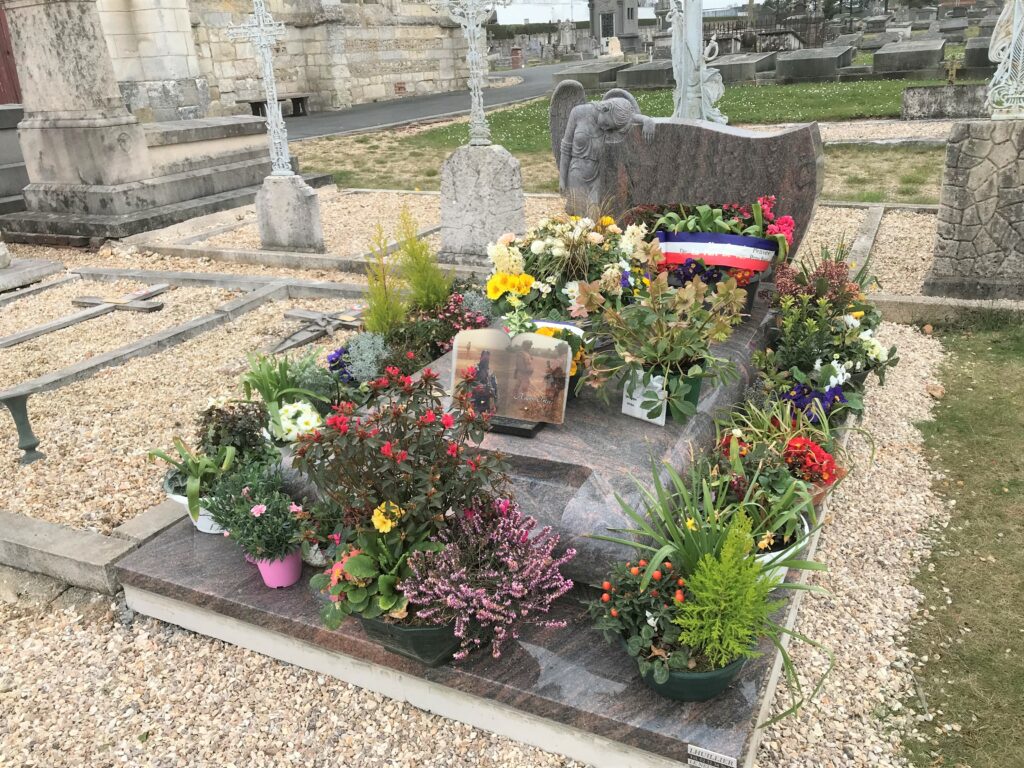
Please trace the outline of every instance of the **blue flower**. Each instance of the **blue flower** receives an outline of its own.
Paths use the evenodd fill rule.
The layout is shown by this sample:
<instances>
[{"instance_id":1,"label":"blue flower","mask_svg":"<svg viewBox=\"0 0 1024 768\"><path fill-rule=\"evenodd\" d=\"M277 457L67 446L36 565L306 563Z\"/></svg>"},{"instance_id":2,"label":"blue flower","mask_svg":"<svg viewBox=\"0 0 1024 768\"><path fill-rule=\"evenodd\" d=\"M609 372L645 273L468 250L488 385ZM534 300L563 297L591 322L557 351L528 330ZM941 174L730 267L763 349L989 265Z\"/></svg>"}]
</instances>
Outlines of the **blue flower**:
<instances>
[{"instance_id":1,"label":"blue flower","mask_svg":"<svg viewBox=\"0 0 1024 768\"><path fill-rule=\"evenodd\" d=\"M351 383L355 380L349 369L347 358L347 347L341 347L331 352L327 357L328 369L336 375L340 382L346 384Z\"/></svg>"}]
</instances>

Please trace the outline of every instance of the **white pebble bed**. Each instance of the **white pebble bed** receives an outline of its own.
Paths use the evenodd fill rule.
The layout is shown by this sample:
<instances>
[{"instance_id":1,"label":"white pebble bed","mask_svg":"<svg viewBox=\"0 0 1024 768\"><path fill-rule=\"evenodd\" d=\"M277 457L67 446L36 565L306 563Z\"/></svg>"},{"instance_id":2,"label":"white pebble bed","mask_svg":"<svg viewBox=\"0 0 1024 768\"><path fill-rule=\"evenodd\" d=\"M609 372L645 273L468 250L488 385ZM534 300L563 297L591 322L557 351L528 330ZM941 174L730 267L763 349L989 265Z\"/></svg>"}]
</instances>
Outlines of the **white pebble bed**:
<instances>
[{"instance_id":1,"label":"white pebble bed","mask_svg":"<svg viewBox=\"0 0 1024 768\"><path fill-rule=\"evenodd\" d=\"M937 223L936 214L899 211L890 211L884 215L872 250L871 261L872 270L879 279L882 291L903 295L920 295L924 281L933 262Z\"/></svg>"}]
</instances>

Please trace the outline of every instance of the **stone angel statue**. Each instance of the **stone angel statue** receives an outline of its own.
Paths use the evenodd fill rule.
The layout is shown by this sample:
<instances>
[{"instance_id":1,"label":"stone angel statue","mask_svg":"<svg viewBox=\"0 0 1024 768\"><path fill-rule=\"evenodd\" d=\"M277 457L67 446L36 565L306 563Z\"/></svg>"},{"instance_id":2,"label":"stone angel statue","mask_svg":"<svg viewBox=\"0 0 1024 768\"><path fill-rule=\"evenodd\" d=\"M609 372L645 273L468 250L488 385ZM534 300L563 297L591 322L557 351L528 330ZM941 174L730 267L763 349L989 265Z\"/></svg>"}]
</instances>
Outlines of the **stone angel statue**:
<instances>
[{"instance_id":1,"label":"stone angel statue","mask_svg":"<svg viewBox=\"0 0 1024 768\"><path fill-rule=\"evenodd\" d=\"M718 123L728 123L727 117L714 105L724 94L724 87L719 70L707 67L707 61L718 56L718 40L714 36L707 48L703 46L702 0L670 0L670 8L667 18L671 26L673 72L675 84L673 118L705 120Z\"/></svg>"},{"instance_id":2,"label":"stone angel statue","mask_svg":"<svg viewBox=\"0 0 1024 768\"><path fill-rule=\"evenodd\" d=\"M550 114L552 147L559 170L560 191L567 197L567 210L583 216L601 209L605 202L606 191L602 187L600 170L606 147L624 142L632 125L641 125L643 141L649 141L654 137L655 125L654 120L643 115L634 97L627 91L618 88L608 91L600 101L588 102L582 85L576 81L568 80L560 83L552 96Z\"/></svg>"},{"instance_id":3,"label":"stone angel statue","mask_svg":"<svg viewBox=\"0 0 1024 768\"><path fill-rule=\"evenodd\" d=\"M990 83L987 102L993 111L992 119L1024 119L1024 0L1007 0L992 32L989 50L989 59L997 64L997 69Z\"/></svg>"}]
</instances>

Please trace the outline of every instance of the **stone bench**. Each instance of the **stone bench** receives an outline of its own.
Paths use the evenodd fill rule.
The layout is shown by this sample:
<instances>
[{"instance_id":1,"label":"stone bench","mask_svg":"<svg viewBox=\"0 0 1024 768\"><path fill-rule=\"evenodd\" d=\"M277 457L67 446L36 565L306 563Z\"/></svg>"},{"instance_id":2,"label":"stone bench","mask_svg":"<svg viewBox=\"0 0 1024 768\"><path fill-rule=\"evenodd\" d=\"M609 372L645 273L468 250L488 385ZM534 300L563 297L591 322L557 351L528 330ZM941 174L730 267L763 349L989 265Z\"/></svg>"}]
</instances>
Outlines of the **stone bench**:
<instances>
[{"instance_id":1,"label":"stone bench","mask_svg":"<svg viewBox=\"0 0 1024 768\"><path fill-rule=\"evenodd\" d=\"M287 93L278 95L277 101L282 102L290 100L292 103L292 116L308 116L308 99L314 94L306 93ZM263 117L267 117L267 100L264 98L260 99L239 99L236 103L249 104L254 116Z\"/></svg>"}]
</instances>

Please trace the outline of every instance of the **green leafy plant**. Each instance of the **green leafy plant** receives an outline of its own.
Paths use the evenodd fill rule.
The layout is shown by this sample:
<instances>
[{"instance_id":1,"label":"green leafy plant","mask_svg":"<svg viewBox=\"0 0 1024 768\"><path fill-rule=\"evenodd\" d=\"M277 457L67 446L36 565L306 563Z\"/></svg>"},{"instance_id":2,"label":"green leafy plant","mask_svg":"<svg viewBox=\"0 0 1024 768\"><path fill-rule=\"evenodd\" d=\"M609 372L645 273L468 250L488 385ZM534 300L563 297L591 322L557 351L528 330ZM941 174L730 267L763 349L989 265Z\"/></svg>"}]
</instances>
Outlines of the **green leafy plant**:
<instances>
[{"instance_id":1,"label":"green leafy plant","mask_svg":"<svg viewBox=\"0 0 1024 768\"><path fill-rule=\"evenodd\" d=\"M393 266L389 262L389 243L382 225L378 224L371 245L371 256L367 268L367 308L363 315L364 325L367 331L387 336L406 321L408 309L407 303L400 290Z\"/></svg>"},{"instance_id":2,"label":"green leafy plant","mask_svg":"<svg viewBox=\"0 0 1024 768\"><path fill-rule=\"evenodd\" d=\"M202 452L209 455L214 454L222 447L233 447L236 452L236 458L240 460L249 455L265 450L267 443L264 433L269 415L265 404L257 401L224 401L211 403L200 414L197 420L196 442Z\"/></svg>"},{"instance_id":3,"label":"green leafy plant","mask_svg":"<svg viewBox=\"0 0 1024 768\"><path fill-rule=\"evenodd\" d=\"M432 250L428 242L419 238L417 232L417 224L407 207L402 207L399 216L397 238L398 242L397 259L398 273L409 289L409 309L427 311L436 310L443 306L452 291L453 276L451 271L446 272L439 266L436 254Z\"/></svg>"},{"instance_id":4,"label":"green leafy plant","mask_svg":"<svg viewBox=\"0 0 1024 768\"><path fill-rule=\"evenodd\" d=\"M606 307L596 318L593 329L599 348L605 339L611 347L591 357L587 363L587 378L590 385L603 387L612 381L622 379L631 397L636 390L648 391L655 376L662 376L664 383L665 399L648 398L641 405L650 419L659 418L666 407L674 420L683 421L695 413L696 407L691 391L695 385L693 380L706 378L727 380L735 376L734 365L710 354L710 344L726 340L742 319L741 312L746 295L733 278L721 281L711 291L698 277L681 288L669 287L667 273L663 272L638 294L634 302L619 308ZM598 294L581 290L595 309L602 303Z\"/></svg>"},{"instance_id":5,"label":"green leafy plant","mask_svg":"<svg viewBox=\"0 0 1024 768\"><path fill-rule=\"evenodd\" d=\"M201 452L190 451L181 439L176 437L173 442L177 456L173 457L162 450L152 450L147 453L149 460L159 459L171 466L173 472L179 479L183 478L185 485L184 489L189 513L193 521L198 520L200 509L199 501L202 490L232 466L236 453L236 447L227 445L220 447L215 457L211 457Z\"/></svg>"},{"instance_id":6,"label":"green leafy plant","mask_svg":"<svg viewBox=\"0 0 1024 768\"><path fill-rule=\"evenodd\" d=\"M296 370L305 363L298 364L287 357L275 357L271 355L256 354L248 353L249 370L243 375L242 384L246 399L250 400L254 391L258 393L265 404L269 414L271 431L280 432L281 419L280 408L286 403L305 400L311 403L325 401L325 396L300 386L296 377Z\"/></svg>"}]
</instances>

